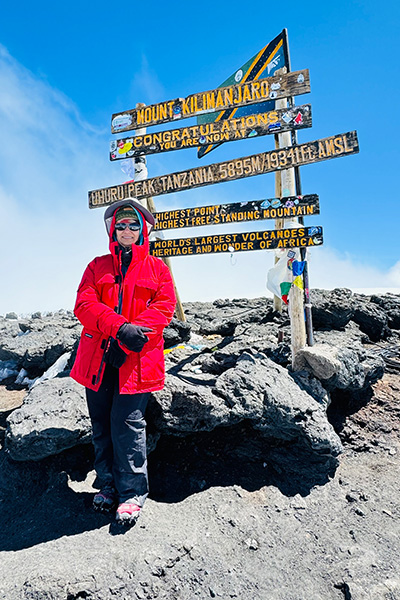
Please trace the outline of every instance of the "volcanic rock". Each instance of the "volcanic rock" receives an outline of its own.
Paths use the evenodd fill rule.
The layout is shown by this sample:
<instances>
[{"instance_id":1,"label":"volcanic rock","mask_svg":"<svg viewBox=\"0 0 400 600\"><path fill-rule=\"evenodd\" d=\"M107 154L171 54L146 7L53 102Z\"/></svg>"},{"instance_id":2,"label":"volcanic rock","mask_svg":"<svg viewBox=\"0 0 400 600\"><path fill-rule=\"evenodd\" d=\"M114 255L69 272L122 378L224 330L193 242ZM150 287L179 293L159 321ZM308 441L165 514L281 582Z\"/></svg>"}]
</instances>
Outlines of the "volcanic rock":
<instances>
[{"instance_id":1,"label":"volcanic rock","mask_svg":"<svg viewBox=\"0 0 400 600\"><path fill-rule=\"evenodd\" d=\"M40 460L46 457L60 452L81 443L90 442L91 426L84 394L84 388L68 377L59 377L39 384L30 391L25 398L22 406L11 413L7 419L6 448L14 460Z\"/></svg>"},{"instance_id":2,"label":"volcanic rock","mask_svg":"<svg viewBox=\"0 0 400 600\"><path fill-rule=\"evenodd\" d=\"M341 329L345 327L353 317L355 307L351 290L347 289L335 289L328 293L324 290L312 289L310 293L310 298L312 305L312 312L313 326L317 329Z\"/></svg>"},{"instance_id":3,"label":"volcanic rock","mask_svg":"<svg viewBox=\"0 0 400 600\"><path fill-rule=\"evenodd\" d=\"M384 368L384 360L378 356L373 356L369 355L364 351L363 362L360 361L360 357L356 351L345 348L335 347L325 344L321 344L310 347L306 347L299 351L296 355L294 368L297 370L305 369L310 371L322 384L326 389L331 390L337 388L342 390L346 389L350 391L363 389L365 386L375 382L379 378L383 376Z\"/></svg>"},{"instance_id":4,"label":"volcanic rock","mask_svg":"<svg viewBox=\"0 0 400 600\"><path fill-rule=\"evenodd\" d=\"M242 421L249 423L267 437L282 440L304 440L313 450L336 456L340 451L340 442L326 419L325 391L319 403L298 386L287 371L263 355L242 353L234 367L224 372L213 385L201 385L201 381L185 379L169 375L164 390L155 394L152 409L155 428L163 433L179 435L235 425Z\"/></svg>"},{"instance_id":5,"label":"volcanic rock","mask_svg":"<svg viewBox=\"0 0 400 600\"><path fill-rule=\"evenodd\" d=\"M381 296L372 295L370 300L384 310L388 319L387 324L390 329L400 330L400 296L393 294L386 294Z\"/></svg>"},{"instance_id":6,"label":"volcanic rock","mask_svg":"<svg viewBox=\"0 0 400 600\"><path fill-rule=\"evenodd\" d=\"M375 342L385 338L389 335L390 331L388 327L388 319L384 310L375 303L370 301L369 298L358 296L356 305L352 319L359 325L361 330L368 335L371 340Z\"/></svg>"},{"instance_id":7,"label":"volcanic rock","mask_svg":"<svg viewBox=\"0 0 400 600\"><path fill-rule=\"evenodd\" d=\"M166 353L167 386L154 396L149 404L149 460L150 494L136 527L120 530L112 517L91 511L94 481L92 446L86 442L60 452L64 444L46 440L48 436L71 443L89 440L90 431L82 389L63 374L32 389L20 410L6 401L0 407L0 434L7 418L16 433L15 451L22 460L14 461L11 454L0 448L0 598L11 600L145 599L150 600L226 598L290 600L305 599L400 600L398 565L400 541L398 478L400 450L399 407L399 330L392 327L390 334L373 319L366 327L347 320L344 300L337 319L320 321L315 333L316 344L324 349L325 372L315 355L308 354L301 371L285 368L290 361L287 313L274 315L270 301L241 299L185 306L192 336ZM19 336L20 332L43 332L58 320L71 330L78 324L70 314L58 313L34 319L0 320L1 341ZM387 326L395 325L398 295L380 302L357 295L348 297L355 310L371 305L388 312ZM200 336L202 326L217 320L235 323L234 335L224 335L229 329ZM337 292L321 292L321 301L328 306ZM371 383L383 374L382 357L391 371L371 387ZM371 342L371 327L375 322L379 342ZM339 436L344 448L338 464ZM278 343L278 332L283 332L284 342ZM7 379L3 399L9 393Z\"/></svg>"},{"instance_id":8,"label":"volcanic rock","mask_svg":"<svg viewBox=\"0 0 400 600\"><path fill-rule=\"evenodd\" d=\"M190 324L181 321L175 318L173 318L171 322L164 330L164 347L169 348L178 344L190 340L191 330Z\"/></svg>"},{"instance_id":9,"label":"volcanic rock","mask_svg":"<svg viewBox=\"0 0 400 600\"><path fill-rule=\"evenodd\" d=\"M19 369L26 369L30 377L39 376L50 367L60 356L72 350L75 343L79 338L82 327L71 312L61 311L53 315L40 318L36 317L14 321L0 320L0 331L1 335L0 346L0 361L14 361Z\"/></svg>"}]
</instances>

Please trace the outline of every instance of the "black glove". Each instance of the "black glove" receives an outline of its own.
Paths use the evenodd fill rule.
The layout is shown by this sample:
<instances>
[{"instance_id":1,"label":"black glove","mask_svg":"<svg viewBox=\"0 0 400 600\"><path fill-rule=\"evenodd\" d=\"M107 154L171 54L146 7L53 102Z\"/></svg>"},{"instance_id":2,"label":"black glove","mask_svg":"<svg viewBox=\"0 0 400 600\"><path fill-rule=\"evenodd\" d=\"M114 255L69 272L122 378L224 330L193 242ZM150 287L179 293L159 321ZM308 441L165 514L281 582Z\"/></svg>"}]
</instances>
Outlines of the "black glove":
<instances>
[{"instance_id":1,"label":"black glove","mask_svg":"<svg viewBox=\"0 0 400 600\"><path fill-rule=\"evenodd\" d=\"M147 327L141 326L137 326L130 323L124 323L118 331L117 335L117 339L121 341L130 350L136 352L140 352L143 348L145 344L148 340L148 338L145 334L145 332L149 332L153 330Z\"/></svg>"},{"instance_id":2,"label":"black glove","mask_svg":"<svg viewBox=\"0 0 400 600\"><path fill-rule=\"evenodd\" d=\"M127 357L127 355L120 347L117 341L113 339L106 353L105 358L106 363L118 369L123 365Z\"/></svg>"}]
</instances>

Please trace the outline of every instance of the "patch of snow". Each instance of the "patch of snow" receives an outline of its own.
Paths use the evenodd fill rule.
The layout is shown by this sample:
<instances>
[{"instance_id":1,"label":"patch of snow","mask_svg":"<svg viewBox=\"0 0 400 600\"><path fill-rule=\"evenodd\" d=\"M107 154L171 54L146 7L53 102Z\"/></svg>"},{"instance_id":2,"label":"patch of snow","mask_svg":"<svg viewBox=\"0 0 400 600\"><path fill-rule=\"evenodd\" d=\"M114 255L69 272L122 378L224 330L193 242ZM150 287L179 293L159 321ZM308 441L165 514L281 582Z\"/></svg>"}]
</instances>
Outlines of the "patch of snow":
<instances>
[{"instance_id":1,"label":"patch of snow","mask_svg":"<svg viewBox=\"0 0 400 600\"><path fill-rule=\"evenodd\" d=\"M41 382L55 378L58 374L64 371L69 359L71 355L71 352L67 352L60 356L54 364L41 376L32 381L30 385L30 389L31 389Z\"/></svg>"},{"instance_id":2,"label":"patch of snow","mask_svg":"<svg viewBox=\"0 0 400 600\"><path fill-rule=\"evenodd\" d=\"M16 375L18 374L18 370L16 369L17 363L14 361L0 361L0 381L6 379L11 376Z\"/></svg>"}]
</instances>

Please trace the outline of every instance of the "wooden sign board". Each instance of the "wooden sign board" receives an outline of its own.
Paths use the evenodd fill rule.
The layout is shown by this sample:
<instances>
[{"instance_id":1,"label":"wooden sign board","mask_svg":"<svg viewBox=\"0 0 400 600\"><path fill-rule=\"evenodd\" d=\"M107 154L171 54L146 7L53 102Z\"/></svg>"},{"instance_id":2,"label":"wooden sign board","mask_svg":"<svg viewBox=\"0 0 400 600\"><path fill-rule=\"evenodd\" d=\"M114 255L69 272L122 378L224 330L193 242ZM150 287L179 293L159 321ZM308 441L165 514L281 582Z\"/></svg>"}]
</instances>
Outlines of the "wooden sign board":
<instances>
[{"instance_id":1,"label":"wooden sign board","mask_svg":"<svg viewBox=\"0 0 400 600\"><path fill-rule=\"evenodd\" d=\"M88 192L89 208L105 206L129 196L139 199L151 196L156 196L253 176L281 170L354 154L359 152L358 140L356 130L322 139L294 146L261 153L229 161L222 162L166 175L151 178L137 182L130 182Z\"/></svg>"},{"instance_id":2,"label":"wooden sign board","mask_svg":"<svg viewBox=\"0 0 400 600\"><path fill-rule=\"evenodd\" d=\"M322 245L323 241L323 232L322 227L318 226L251 232L202 236L191 238L186 238L162 240L157 240L150 243L150 252L153 256L162 257L168 257L218 253L259 250L273 250L279 248L297 248Z\"/></svg>"},{"instance_id":3,"label":"wooden sign board","mask_svg":"<svg viewBox=\"0 0 400 600\"><path fill-rule=\"evenodd\" d=\"M259 81L247 82L189 95L185 98L179 98L141 108L129 110L122 113L116 113L112 115L112 122L111 129L112 133L117 133L174 121L178 119L193 117L206 113L255 104L261 101L272 100L310 93L310 86L309 71L307 69L278 76L263 79Z\"/></svg>"},{"instance_id":4,"label":"wooden sign board","mask_svg":"<svg viewBox=\"0 0 400 600\"><path fill-rule=\"evenodd\" d=\"M224 141L232 141L274 134L291 130L312 127L311 104L301 106L275 110L255 115L187 127L131 137L118 140L113 140L110 144L110 160L112 161L124 159L143 154L152 154L218 143Z\"/></svg>"},{"instance_id":5,"label":"wooden sign board","mask_svg":"<svg viewBox=\"0 0 400 600\"><path fill-rule=\"evenodd\" d=\"M155 213L156 220L155 231L162 231L179 228L213 225L270 219L301 217L320 214L318 194L310 194L310 195L265 199L254 201L180 209Z\"/></svg>"}]
</instances>

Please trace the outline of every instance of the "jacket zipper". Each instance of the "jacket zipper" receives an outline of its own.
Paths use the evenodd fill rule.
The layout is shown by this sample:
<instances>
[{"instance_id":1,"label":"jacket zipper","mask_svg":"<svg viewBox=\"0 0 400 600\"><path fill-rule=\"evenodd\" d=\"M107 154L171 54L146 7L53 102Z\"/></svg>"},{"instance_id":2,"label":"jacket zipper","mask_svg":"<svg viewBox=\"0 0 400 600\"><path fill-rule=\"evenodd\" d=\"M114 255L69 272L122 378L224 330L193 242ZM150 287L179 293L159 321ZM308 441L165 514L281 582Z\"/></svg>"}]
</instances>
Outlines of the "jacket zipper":
<instances>
[{"instance_id":1,"label":"jacket zipper","mask_svg":"<svg viewBox=\"0 0 400 600\"><path fill-rule=\"evenodd\" d=\"M118 295L118 303L114 310L117 314L121 314L122 308L122 300L123 292L122 288L123 280L122 274L121 263L119 259L120 275L116 276L116 280L119 284ZM103 367L105 360L106 354L109 348L111 342L112 336L109 336L106 342L105 347L101 361L97 376L95 379L94 384L95 386L99 381L100 377Z\"/></svg>"}]
</instances>

